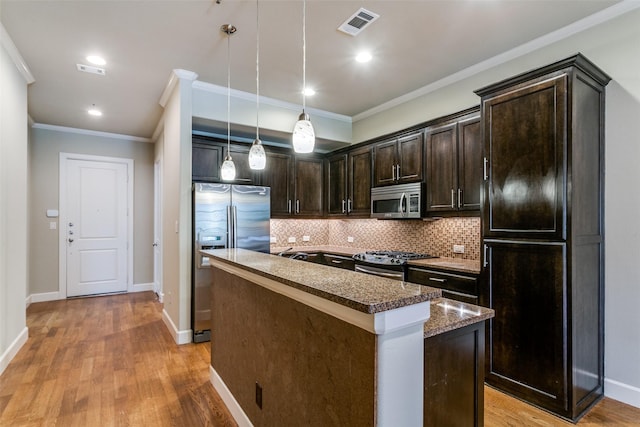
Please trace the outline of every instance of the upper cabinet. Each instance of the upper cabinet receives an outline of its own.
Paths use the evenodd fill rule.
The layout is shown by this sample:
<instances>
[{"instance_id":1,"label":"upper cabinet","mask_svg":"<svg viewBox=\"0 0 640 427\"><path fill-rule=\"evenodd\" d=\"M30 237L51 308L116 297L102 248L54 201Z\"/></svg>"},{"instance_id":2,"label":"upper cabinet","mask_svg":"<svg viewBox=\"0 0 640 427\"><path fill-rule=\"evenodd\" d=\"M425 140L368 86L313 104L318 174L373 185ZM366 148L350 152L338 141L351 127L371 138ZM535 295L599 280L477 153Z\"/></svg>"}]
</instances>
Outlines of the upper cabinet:
<instances>
[{"instance_id":1,"label":"upper cabinet","mask_svg":"<svg viewBox=\"0 0 640 427\"><path fill-rule=\"evenodd\" d=\"M271 217L278 218L287 217L291 215L292 211L293 175L293 157L291 154L267 151L267 163L261 177L260 184L271 188Z\"/></svg>"},{"instance_id":2,"label":"upper cabinet","mask_svg":"<svg viewBox=\"0 0 640 427\"><path fill-rule=\"evenodd\" d=\"M211 182L222 182L220 174L220 168L227 153L227 143L223 141L204 137L194 136L192 139L192 181ZM236 145L230 145L230 153L236 169L236 178L228 183L239 184L250 184L255 182L257 178L257 173L250 169L248 162L248 147Z\"/></svg>"},{"instance_id":3,"label":"upper cabinet","mask_svg":"<svg viewBox=\"0 0 640 427\"><path fill-rule=\"evenodd\" d=\"M373 186L382 186L386 185L421 181L423 178L422 157L423 159L423 133L419 132L410 135L378 143L373 146L374 156L374 179Z\"/></svg>"},{"instance_id":4,"label":"upper cabinet","mask_svg":"<svg viewBox=\"0 0 640 427\"><path fill-rule=\"evenodd\" d=\"M322 158L313 156L297 156L287 153L267 150L267 166L261 175L260 184L271 187L271 218L292 218L297 217L318 218L323 216L323 183L324 175Z\"/></svg>"},{"instance_id":5,"label":"upper cabinet","mask_svg":"<svg viewBox=\"0 0 640 427\"><path fill-rule=\"evenodd\" d=\"M372 151L370 146L364 146L345 153L330 155L326 161L326 170L327 216L353 216L370 217L370 202L372 166Z\"/></svg>"},{"instance_id":6,"label":"upper cabinet","mask_svg":"<svg viewBox=\"0 0 640 427\"><path fill-rule=\"evenodd\" d=\"M460 119L428 127L426 133L426 150L425 160L427 181L426 212L444 212L479 211L483 174L483 164L480 114L476 112Z\"/></svg>"}]
</instances>

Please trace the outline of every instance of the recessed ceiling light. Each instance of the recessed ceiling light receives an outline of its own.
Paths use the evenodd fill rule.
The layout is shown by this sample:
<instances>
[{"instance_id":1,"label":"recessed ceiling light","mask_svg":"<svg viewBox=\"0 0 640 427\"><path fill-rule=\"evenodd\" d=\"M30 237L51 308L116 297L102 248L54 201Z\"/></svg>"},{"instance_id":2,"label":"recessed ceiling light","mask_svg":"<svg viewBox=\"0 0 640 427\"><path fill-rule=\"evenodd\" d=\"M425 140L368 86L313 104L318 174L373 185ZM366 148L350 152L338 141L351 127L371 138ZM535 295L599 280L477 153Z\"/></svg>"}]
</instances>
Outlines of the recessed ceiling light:
<instances>
[{"instance_id":1,"label":"recessed ceiling light","mask_svg":"<svg viewBox=\"0 0 640 427\"><path fill-rule=\"evenodd\" d=\"M314 89L310 87L308 87L304 89L303 93L307 96L312 96L316 93Z\"/></svg>"},{"instance_id":2,"label":"recessed ceiling light","mask_svg":"<svg viewBox=\"0 0 640 427\"><path fill-rule=\"evenodd\" d=\"M93 108L87 111L89 115L96 116L102 116L103 113L100 110Z\"/></svg>"},{"instance_id":3,"label":"recessed ceiling light","mask_svg":"<svg viewBox=\"0 0 640 427\"><path fill-rule=\"evenodd\" d=\"M368 52L364 51L366 52L360 52L355 58L357 62L364 63L371 61L372 57L372 55Z\"/></svg>"},{"instance_id":4,"label":"recessed ceiling light","mask_svg":"<svg viewBox=\"0 0 640 427\"><path fill-rule=\"evenodd\" d=\"M106 64L106 60L103 58L99 56L95 55L91 55L86 57L87 61L95 65L101 65L101 66Z\"/></svg>"}]
</instances>

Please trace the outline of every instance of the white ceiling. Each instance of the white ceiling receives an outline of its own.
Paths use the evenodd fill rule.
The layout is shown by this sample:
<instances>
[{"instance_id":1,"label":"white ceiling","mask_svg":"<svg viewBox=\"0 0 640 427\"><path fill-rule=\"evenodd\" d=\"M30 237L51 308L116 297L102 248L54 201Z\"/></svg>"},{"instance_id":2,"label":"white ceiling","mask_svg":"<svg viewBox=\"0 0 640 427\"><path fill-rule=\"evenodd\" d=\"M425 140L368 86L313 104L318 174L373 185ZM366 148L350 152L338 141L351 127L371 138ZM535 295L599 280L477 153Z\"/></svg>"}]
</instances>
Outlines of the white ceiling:
<instances>
[{"instance_id":1,"label":"white ceiling","mask_svg":"<svg viewBox=\"0 0 640 427\"><path fill-rule=\"evenodd\" d=\"M231 39L231 87L255 94L256 76L256 1L222 0L218 5L215 0L90 0L0 0L0 19L36 79L29 89L29 115L37 123L115 133L150 138L162 113L159 100L173 69L184 69L197 73L201 81L227 87L227 38L219 29L225 22L235 25L239 30ZM307 0L307 84L315 88L318 94L307 98L307 106L349 116L361 116L373 108L587 17L619 2L615 0L443 0L439 1L365 0ZM302 0L261 0L259 4L260 40L260 92L263 96L298 104L302 103ZM361 6L382 16L355 38L340 32L336 28ZM85 56L95 53L107 58L106 77L76 71L76 63L86 64ZM375 58L368 64L358 64L352 59L359 48L370 49ZM88 116L85 111L93 104L105 112L101 118Z\"/></svg>"}]
</instances>

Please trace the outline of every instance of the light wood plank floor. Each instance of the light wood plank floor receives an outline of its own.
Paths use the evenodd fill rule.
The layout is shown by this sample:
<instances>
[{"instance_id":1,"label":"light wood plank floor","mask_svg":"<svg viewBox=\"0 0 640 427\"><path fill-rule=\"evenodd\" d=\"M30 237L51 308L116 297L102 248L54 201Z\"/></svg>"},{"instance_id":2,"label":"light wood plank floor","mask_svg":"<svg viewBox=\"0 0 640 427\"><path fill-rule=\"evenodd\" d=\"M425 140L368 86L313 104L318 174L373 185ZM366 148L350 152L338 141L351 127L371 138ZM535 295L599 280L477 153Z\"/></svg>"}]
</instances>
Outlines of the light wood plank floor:
<instances>
[{"instance_id":1,"label":"light wood plank floor","mask_svg":"<svg viewBox=\"0 0 640 427\"><path fill-rule=\"evenodd\" d=\"M30 338L0 378L0 426L231 426L235 425L228 411L209 382L209 347L207 343L176 346L161 319L161 306L151 292L38 303L32 304L26 312ZM490 388L485 388L485 426L568 426L573 425ZM577 426L640 426L640 410L609 399L603 399Z\"/></svg>"}]
</instances>

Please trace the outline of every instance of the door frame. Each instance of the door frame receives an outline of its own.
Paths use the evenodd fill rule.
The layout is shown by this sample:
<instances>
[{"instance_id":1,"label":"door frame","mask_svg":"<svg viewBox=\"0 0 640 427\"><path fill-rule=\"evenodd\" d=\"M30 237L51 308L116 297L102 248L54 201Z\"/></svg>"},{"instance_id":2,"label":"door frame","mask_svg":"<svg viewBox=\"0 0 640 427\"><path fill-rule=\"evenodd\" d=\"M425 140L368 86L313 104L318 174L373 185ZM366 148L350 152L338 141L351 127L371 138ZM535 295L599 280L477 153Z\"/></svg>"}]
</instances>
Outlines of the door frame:
<instances>
[{"instance_id":1,"label":"door frame","mask_svg":"<svg viewBox=\"0 0 640 427\"><path fill-rule=\"evenodd\" d=\"M164 294L163 291L162 268L163 250L162 239L163 241L162 218L162 184L162 164L161 157L154 162L154 244L159 245L153 248L154 252L154 290L158 298L160 303L162 303Z\"/></svg>"},{"instance_id":2,"label":"door frame","mask_svg":"<svg viewBox=\"0 0 640 427\"><path fill-rule=\"evenodd\" d=\"M68 214L67 211L67 173L68 161L77 160L127 164L127 170L127 285L127 292L133 292L133 286L133 215L134 160L127 158L110 157L61 152L59 156L59 225L58 229L59 251L59 284L58 293L60 299L67 299L67 270L66 227Z\"/></svg>"}]
</instances>

